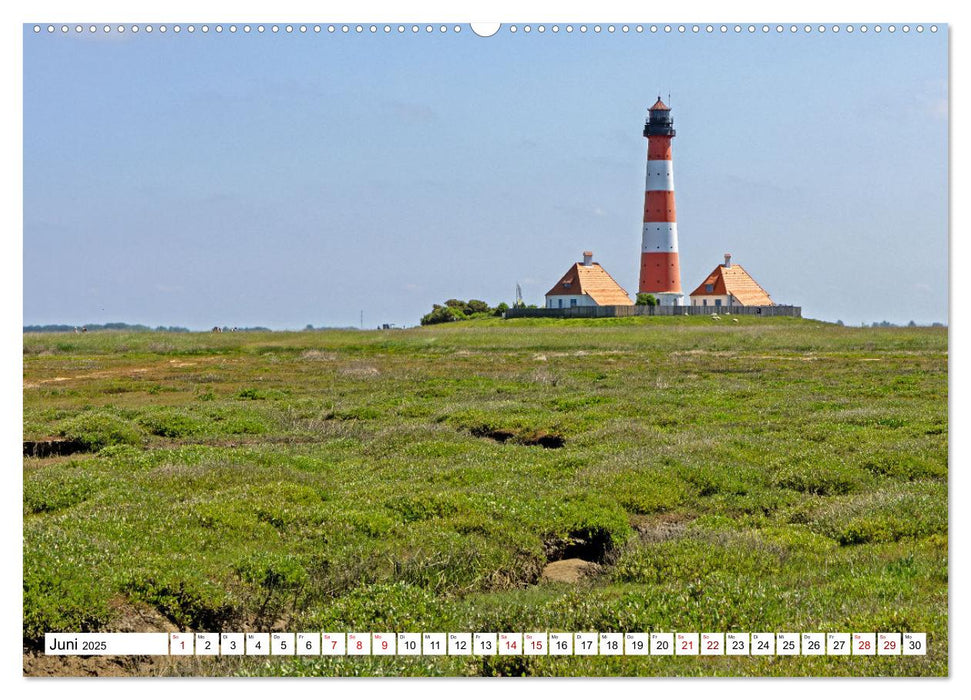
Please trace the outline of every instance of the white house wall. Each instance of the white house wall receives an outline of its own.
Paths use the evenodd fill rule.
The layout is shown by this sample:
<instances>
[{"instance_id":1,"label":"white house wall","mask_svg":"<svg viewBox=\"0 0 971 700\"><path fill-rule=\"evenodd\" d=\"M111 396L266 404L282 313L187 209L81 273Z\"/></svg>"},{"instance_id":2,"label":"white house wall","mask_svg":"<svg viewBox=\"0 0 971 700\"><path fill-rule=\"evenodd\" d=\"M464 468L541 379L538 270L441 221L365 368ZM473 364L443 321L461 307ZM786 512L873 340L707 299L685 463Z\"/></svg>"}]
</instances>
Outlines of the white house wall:
<instances>
[{"instance_id":1,"label":"white house wall","mask_svg":"<svg viewBox=\"0 0 971 700\"><path fill-rule=\"evenodd\" d=\"M695 296L691 296L691 306L700 306L717 307L716 300L720 300L720 304L724 307L734 305L742 305L735 303L733 304L730 296L722 295L699 295Z\"/></svg>"},{"instance_id":2,"label":"white house wall","mask_svg":"<svg viewBox=\"0 0 971 700\"><path fill-rule=\"evenodd\" d=\"M673 293L655 292L654 295L660 306L683 306L685 303L685 296L680 293Z\"/></svg>"},{"instance_id":3,"label":"white house wall","mask_svg":"<svg viewBox=\"0 0 971 700\"><path fill-rule=\"evenodd\" d=\"M546 308L569 308L571 305L571 300L575 300L575 306L597 306L596 302L588 295L550 295L546 297ZM562 307L559 306L559 300L562 300Z\"/></svg>"}]
</instances>

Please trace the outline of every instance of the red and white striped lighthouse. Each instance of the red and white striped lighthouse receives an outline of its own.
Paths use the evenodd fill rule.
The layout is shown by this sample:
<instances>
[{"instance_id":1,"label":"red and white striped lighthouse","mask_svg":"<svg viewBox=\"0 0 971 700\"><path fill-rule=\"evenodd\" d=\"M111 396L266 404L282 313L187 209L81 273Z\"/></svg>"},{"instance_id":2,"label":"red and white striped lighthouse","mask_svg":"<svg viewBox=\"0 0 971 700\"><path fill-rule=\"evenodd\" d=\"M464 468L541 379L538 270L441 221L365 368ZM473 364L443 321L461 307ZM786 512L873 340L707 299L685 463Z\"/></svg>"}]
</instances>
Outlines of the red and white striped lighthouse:
<instances>
[{"instance_id":1,"label":"red and white striped lighthouse","mask_svg":"<svg viewBox=\"0 0 971 700\"><path fill-rule=\"evenodd\" d=\"M663 306L683 305L679 260L671 141L675 134L670 109L659 98L649 111L649 116L644 128L643 135L648 138L648 153L639 286L639 293L652 293Z\"/></svg>"}]
</instances>

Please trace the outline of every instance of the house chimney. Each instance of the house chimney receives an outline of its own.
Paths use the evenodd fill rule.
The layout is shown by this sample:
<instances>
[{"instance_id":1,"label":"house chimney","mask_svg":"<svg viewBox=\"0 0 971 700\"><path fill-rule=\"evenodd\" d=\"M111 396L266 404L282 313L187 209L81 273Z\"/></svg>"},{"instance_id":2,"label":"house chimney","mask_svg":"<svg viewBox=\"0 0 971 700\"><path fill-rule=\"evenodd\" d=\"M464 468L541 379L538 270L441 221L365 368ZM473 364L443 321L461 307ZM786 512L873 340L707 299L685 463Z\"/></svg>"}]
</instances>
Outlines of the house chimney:
<instances>
[{"instance_id":1,"label":"house chimney","mask_svg":"<svg viewBox=\"0 0 971 700\"><path fill-rule=\"evenodd\" d=\"M732 257L731 253L725 253L724 256L724 267L729 268L733 267L732 266L731 261L731 257Z\"/></svg>"},{"instance_id":2,"label":"house chimney","mask_svg":"<svg viewBox=\"0 0 971 700\"><path fill-rule=\"evenodd\" d=\"M592 261L593 253L590 251L583 251L583 266L592 266Z\"/></svg>"}]
</instances>

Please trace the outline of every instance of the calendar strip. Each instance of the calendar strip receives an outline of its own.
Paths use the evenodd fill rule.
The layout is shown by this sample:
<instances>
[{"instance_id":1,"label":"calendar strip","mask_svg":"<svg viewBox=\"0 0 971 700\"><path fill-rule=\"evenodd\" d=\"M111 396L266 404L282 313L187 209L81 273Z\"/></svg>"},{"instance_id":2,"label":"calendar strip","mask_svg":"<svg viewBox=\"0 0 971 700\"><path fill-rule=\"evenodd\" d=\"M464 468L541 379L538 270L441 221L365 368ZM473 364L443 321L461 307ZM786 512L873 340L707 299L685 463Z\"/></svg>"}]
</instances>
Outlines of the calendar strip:
<instances>
[{"instance_id":1,"label":"calendar strip","mask_svg":"<svg viewBox=\"0 0 971 700\"><path fill-rule=\"evenodd\" d=\"M891 632L822 633L658 632L592 632L411 633L389 632L156 633L46 633L45 654L62 656L77 655L247 656L490 656L800 656L921 656L927 654L927 633Z\"/></svg>"}]
</instances>

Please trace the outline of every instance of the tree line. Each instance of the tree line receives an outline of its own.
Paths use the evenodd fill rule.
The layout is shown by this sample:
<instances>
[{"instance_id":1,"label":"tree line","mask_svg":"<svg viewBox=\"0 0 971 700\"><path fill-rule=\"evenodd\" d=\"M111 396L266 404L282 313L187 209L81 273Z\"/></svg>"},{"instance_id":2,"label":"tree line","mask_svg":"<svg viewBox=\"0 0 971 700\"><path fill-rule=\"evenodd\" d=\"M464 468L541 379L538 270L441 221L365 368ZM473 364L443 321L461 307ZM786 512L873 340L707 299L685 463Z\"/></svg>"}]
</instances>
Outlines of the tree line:
<instances>
[{"instance_id":1,"label":"tree line","mask_svg":"<svg viewBox=\"0 0 971 700\"><path fill-rule=\"evenodd\" d=\"M119 322L112 322L104 324L85 324L76 326L64 324L27 325L23 327L23 333L68 332L83 329L87 331L114 330L128 331L185 332L191 332L188 328L177 326L158 326L153 328L142 324L130 324Z\"/></svg>"}]
</instances>

